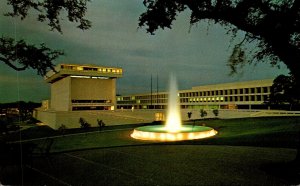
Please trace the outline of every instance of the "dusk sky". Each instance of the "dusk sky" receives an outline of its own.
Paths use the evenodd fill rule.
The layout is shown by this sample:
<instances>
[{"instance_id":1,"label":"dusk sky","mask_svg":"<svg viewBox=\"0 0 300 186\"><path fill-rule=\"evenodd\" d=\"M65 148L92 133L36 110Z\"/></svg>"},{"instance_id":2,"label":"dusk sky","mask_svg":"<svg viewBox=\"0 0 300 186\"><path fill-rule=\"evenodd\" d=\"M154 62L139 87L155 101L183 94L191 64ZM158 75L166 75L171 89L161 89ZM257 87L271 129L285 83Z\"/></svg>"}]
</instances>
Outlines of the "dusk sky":
<instances>
[{"instance_id":1,"label":"dusk sky","mask_svg":"<svg viewBox=\"0 0 300 186\"><path fill-rule=\"evenodd\" d=\"M117 80L117 93L122 95L126 94L150 92L150 78L152 73L155 89L157 74L159 79L159 89L163 91L167 90L169 73L173 73L177 75L179 89L189 89L193 86L230 82L263 79L271 79L280 74L287 74L288 70L282 64L280 69L273 67L266 63L245 66L238 75L229 76L230 70L226 65L234 44L230 43L231 35L226 35L226 31L219 25L209 25L205 22L189 27L189 11L182 13L174 23L172 29L158 30L155 35L151 35L142 28L138 29L138 16L146 10L141 0L95 0L89 3L87 17L92 23L92 29L85 31L77 29L76 25L62 20L63 34L50 30L46 23L36 22L36 14L33 10L29 17L22 21L18 18L0 16L0 35L26 40L28 43L35 44L45 43L49 48L64 50L65 56L59 58L55 63L88 64L93 64L101 66L123 67L123 77ZM43 77L39 76L32 70L17 72L0 62L0 103L20 100L29 101L39 101L50 98L50 85L44 82ZM1 14L6 13L9 8L6 4L6 0L2 0L0 4ZM232 42L239 42L241 38L237 38ZM242 31L238 35L243 36Z\"/></svg>"}]
</instances>

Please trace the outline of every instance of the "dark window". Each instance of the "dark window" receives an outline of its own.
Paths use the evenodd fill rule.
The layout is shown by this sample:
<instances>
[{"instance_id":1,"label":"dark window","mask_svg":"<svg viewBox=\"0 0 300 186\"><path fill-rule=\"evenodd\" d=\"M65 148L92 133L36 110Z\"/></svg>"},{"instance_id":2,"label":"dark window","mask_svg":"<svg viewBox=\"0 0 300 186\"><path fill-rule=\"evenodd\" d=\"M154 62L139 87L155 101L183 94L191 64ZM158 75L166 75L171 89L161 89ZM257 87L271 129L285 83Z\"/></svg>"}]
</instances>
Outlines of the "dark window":
<instances>
[{"instance_id":1,"label":"dark window","mask_svg":"<svg viewBox=\"0 0 300 186\"><path fill-rule=\"evenodd\" d=\"M257 93L261 93L261 87L257 87Z\"/></svg>"}]
</instances>

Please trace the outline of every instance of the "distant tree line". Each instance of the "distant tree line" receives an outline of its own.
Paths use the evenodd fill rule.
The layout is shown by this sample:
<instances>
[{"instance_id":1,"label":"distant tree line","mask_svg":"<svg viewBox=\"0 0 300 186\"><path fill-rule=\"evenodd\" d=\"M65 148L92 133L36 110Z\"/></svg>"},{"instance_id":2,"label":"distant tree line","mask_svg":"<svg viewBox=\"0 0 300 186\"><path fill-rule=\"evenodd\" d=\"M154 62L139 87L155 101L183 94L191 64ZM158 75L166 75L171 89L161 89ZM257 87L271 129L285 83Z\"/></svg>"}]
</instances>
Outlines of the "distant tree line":
<instances>
[{"instance_id":1,"label":"distant tree line","mask_svg":"<svg viewBox=\"0 0 300 186\"><path fill-rule=\"evenodd\" d=\"M23 121L28 119L32 118L32 114L34 109L40 107L41 107L41 103L31 102L32 101L27 102L23 101L16 101L18 102L4 103L0 103L0 113L5 115L9 117L13 117L14 115L18 115ZM8 112L12 109L17 109L15 113L12 113Z\"/></svg>"}]
</instances>

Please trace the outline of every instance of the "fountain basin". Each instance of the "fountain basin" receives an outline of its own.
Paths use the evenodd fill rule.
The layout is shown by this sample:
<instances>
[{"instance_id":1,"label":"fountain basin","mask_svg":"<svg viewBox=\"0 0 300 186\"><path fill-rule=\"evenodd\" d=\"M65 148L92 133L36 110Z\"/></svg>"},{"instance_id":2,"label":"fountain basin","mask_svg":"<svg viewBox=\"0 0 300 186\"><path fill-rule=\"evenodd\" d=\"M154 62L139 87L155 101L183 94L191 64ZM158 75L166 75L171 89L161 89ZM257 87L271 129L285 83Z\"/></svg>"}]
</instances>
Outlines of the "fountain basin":
<instances>
[{"instance_id":1,"label":"fountain basin","mask_svg":"<svg viewBox=\"0 0 300 186\"><path fill-rule=\"evenodd\" d=\"M136 139L145 140L169 141L174 141L189 140L200 139L209 137L213 136L217 134L217 131L212 128L203 126L183 125L181 127L179 132L169 132L167 131L165 126L163 125L154 125L150 126L146 126L135 128L131 136L132 137Z\"/></svg>"}]
</instances>

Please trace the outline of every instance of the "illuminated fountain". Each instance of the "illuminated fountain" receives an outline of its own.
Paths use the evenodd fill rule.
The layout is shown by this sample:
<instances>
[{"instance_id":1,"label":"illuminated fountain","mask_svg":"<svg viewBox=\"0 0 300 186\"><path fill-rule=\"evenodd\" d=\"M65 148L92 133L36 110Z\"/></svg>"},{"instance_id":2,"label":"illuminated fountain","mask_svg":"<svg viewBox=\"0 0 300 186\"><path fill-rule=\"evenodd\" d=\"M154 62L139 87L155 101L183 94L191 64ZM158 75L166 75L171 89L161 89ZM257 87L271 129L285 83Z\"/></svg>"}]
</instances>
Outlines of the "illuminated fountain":
<instances>
[{"instance_id":1,"label":"illuminated fountain","mask_svg":"<svg viewBox=\"0 0 300 186\"><path fill-rule=\"evenodd\" d=\"M136 139L145 140L171 141L175 141L188 140L198 139L210 137L215 135L218 133L213 128L201 126L186 125L182 125L181 118L180 106L179 101L179 97L177 93L177 86L176 79L173 75L170 78L170 86L168 100L167 119L165 125L158 125L146 126L135 128L131 136Z\"/></svg>"}]
</instances>

